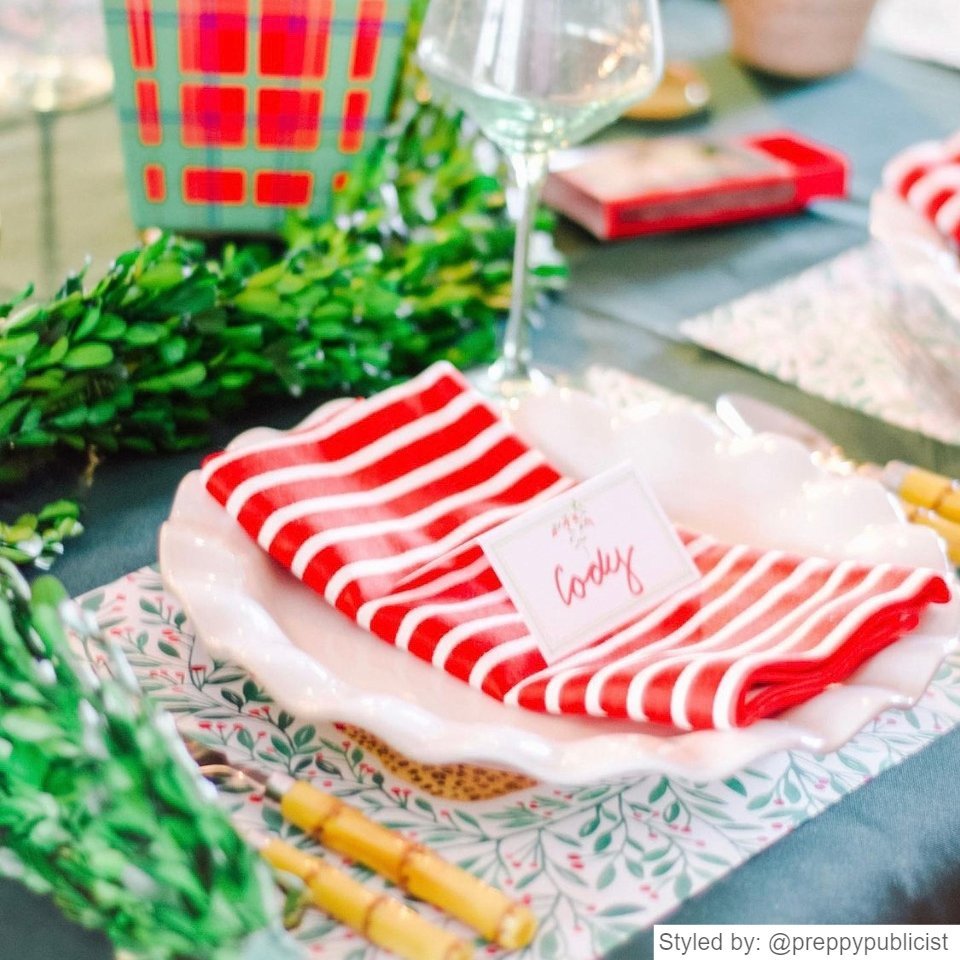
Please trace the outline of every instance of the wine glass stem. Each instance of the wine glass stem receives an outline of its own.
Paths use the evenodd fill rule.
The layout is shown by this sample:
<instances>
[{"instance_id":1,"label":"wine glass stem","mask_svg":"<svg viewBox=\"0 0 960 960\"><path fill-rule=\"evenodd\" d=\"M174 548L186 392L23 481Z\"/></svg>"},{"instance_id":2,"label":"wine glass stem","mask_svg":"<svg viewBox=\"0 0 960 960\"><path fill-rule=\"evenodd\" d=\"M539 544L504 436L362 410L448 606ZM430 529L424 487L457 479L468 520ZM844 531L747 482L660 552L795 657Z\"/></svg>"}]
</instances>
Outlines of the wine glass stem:
<instances>
[{"instance_id":1,"label":"wine glass stem","mask_svg":"<svg viewBox=\"0 0 960 960\"><path fill-rule=\"evenodd\" d=\"M519 202L514 253L510 310L505 332L500 364L501 380L526 380L529 376L530 349L528 340L527 311L529 288L529 262L530 242L540 197L547 172L547 155L534 153L511 155L509 160L519 195Z\"/></svg>"}]
</instances>

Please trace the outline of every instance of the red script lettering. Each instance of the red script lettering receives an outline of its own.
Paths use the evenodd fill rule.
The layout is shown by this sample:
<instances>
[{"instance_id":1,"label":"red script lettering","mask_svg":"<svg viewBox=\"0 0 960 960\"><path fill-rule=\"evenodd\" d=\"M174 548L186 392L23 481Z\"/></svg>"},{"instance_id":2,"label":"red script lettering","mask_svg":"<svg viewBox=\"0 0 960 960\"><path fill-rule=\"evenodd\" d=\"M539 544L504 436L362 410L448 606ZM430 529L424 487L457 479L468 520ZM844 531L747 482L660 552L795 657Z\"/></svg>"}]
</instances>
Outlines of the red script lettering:
<instances>
[{"instance_id":1,"label":"red script lettering","mask_svg":"<svg viewBox=\"0 0 960 960\"><path fill-rule=\"evenodd\" d=\"M612 576L622 572L629 590L635 596L642 594L644 589L642 582L633 569L634 546L629 546L624 553L618 546L613 553L597 548L595 555L582 573L570 575L566 573L563 565L557 564L554 569L554 583L562 602L569 607L577 600L584 600L591 585L599 586Z\"/></svg>"}]
</instances>

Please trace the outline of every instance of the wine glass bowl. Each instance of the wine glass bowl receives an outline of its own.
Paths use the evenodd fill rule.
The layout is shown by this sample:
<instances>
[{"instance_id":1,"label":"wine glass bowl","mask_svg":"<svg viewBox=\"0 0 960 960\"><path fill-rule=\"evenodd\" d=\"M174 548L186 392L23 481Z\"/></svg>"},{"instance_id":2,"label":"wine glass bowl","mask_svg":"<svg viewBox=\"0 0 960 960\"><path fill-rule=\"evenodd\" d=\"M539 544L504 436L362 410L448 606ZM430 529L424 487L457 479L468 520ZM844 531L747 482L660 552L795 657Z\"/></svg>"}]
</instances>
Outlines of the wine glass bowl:
<instances>
[{"instance_id":1,"label":"wine glass bowl","mask_svg":"<svg viewBox=\"0 0 960 960\"><path fill-rule=\"evenodd\" d=\"M506 155L520 196L511 306L501 356L485 376L480 388L502 399L534 388L548 379L530 366L526 324L528 257L531 226L551 151L579 143L617 119L624 109L651 94L662 73L663 56L657 0L432 0L422 25L417 56L437 95L446 95L454 106L461 108Z\"/></svg>"},{"instance_id":2,"label":"wine glass bowl","mask_svg":"<svg viewBox=\"0 0 960 960\"><path fill-rule=\"evenodd\" d=\"M101 0L1 0L0 5L0 121L34 114L50 114L76 110L108 100L113 87L113 73L107 53Z\"/></svg>"}]
</instances>

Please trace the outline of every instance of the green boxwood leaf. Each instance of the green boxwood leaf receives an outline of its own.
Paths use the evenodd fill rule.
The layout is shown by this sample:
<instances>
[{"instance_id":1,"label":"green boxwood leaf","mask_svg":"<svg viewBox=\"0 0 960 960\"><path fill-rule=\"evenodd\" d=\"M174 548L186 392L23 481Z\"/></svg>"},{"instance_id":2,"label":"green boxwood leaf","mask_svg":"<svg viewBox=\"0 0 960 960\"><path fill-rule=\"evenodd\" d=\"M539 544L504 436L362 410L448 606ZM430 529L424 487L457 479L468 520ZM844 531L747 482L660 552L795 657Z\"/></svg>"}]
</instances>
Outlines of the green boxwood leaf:
<instances>
[{"instance_id":1,"label":"green boxwood leaf","mask_svg":"<svg viewBox=\"0 0 960 960\"><path fill-rule=\"evenodd\" d=\"M114 359L114 352L109 345L102 343L84 343L71 348L63 358L63 364L67 369L76 370L81 370L105 367L112 363Z\"/></svg>"},{"instance_id":2,"label":"green boxwood leaf","mask_svg":"<svg viewBox=\"0 0 960 960\"><path fill-rule=\"evenodd\" d=\"M113 341L121 338L126 330L127 326L126 322L120 317L112 313L104 313L101 318L94 332L98 339L106 341Z\"/></svg>"},{"instance_id":3,"label":"green boxwood leaf","mask_svg":"<svg viewBox=\"0 0 960 960\"><path fill-rule=\"evenodd\" d=\"M21 413L34 402L31 397L19 397L4 404L0 405L0 438L4 437L10 432Z\"/></svg>"},{"instance_id":4,"label":"green boxwood leaf","mask_svg":"<svg viewBox=\"0 0 960 960\"><path fill-rule=\"evenodd\" d=\"M0 358L7 359L14 359L24 357L39 344L39 335L32 330L18 335L0 337Z\"/></svg>"},{"instance_id":5,"label":"green boxwood leaf","mask_svg":"<svg viewBox=\"0 0 960 960\"><path fill-rule=\"evenodd\" d=\"M135 347L149 346L157 343L167 335L166 329L161 324L139 323L127 327L123 335L124 341L129 345Z\"/></svg>"},{"instance_id":6,"label":"green boxwood leaf","mask_svg":"<svg viewBox=\"0 0 960 960\"><path fill-rule=\"evenodd\" d=\"M206 379L206 370L203 364L198 361L194 361L172 371L140 381L137 385L139 390L149 393L168 393L179 390L188 390L201 384Z\"/></svg>"}]
</instances>

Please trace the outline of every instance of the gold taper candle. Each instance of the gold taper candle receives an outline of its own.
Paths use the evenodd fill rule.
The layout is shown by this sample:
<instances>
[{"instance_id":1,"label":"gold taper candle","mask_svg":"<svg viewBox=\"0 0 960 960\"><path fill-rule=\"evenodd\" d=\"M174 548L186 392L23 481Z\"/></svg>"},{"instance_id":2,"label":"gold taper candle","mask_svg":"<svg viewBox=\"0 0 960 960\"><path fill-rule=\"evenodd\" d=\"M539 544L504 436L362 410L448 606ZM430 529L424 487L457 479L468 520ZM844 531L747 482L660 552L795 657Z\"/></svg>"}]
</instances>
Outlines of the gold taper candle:
<instances>
[{"instance_id":1,"label":"gold taper candle","mask_svg":"<svg viewBox=\"0 0 960 960\"><path fill-rule=\"evenodd\" d=\"M279 801L283 816L329 848L364 864L392 881L412 895L432 904L463 921L489 940L508 949L515 949L529 944L535 932L536 921L531 911L495 888L422 846L370 820L354 808L304 782L292 781L267 786L268 792Z\"/></svg>"},{"instance_id":2,"label":"gold taper candle","mask_svg":"<svg viewBox=\"0 0 960 960\"><path fill-rule=\"evenodd\" d=\"M385 893L372 891L336 867L279 839L257 834L252 838L265 860L277 869L297 876L306 884L317 907L375 944L407 960L470 960L473 955L472 947L457 936L430 923L409 907Z\"/></svg>"}]
</instances>

